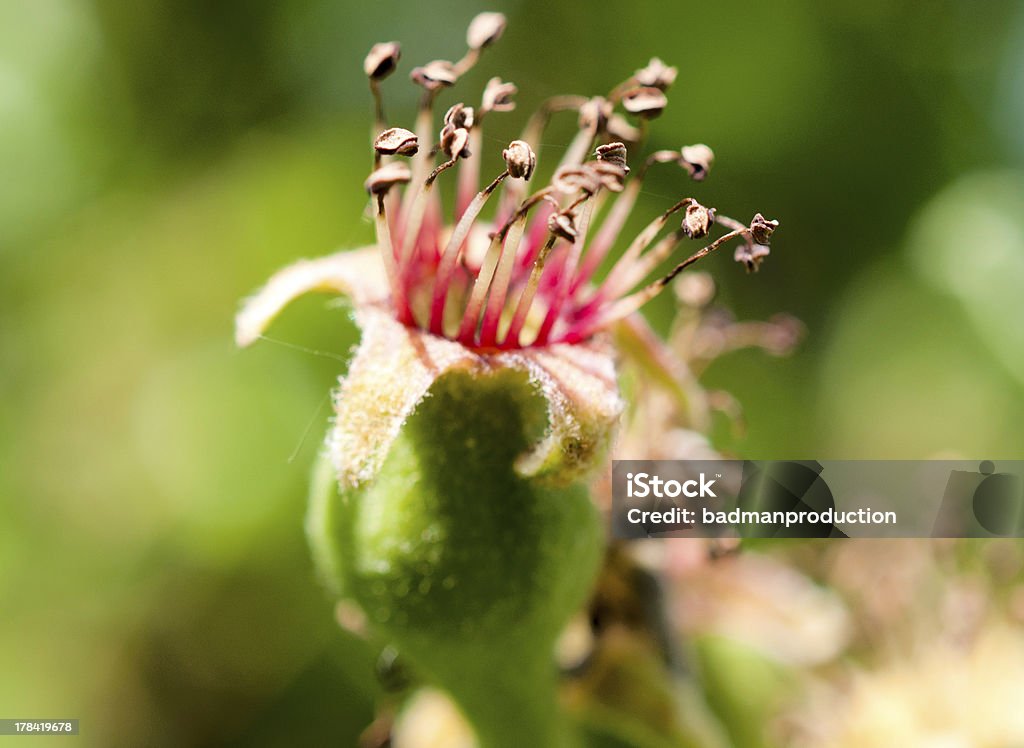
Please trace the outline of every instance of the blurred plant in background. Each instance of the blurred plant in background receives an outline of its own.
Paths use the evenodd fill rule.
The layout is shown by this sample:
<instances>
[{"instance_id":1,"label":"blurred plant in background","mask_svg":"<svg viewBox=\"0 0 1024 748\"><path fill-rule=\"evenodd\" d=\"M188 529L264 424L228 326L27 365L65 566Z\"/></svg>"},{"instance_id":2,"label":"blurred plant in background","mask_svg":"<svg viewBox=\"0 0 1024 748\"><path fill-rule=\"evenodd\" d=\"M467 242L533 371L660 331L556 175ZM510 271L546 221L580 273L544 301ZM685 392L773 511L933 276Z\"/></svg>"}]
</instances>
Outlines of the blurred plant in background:
<instances>
[{"instance_id":1,"label":"blurred plant in background","mask_svg":"<svg viewBox=\"0 0 1024 748\"><path fill-rule=\"evenodd\" d=\"M362 83L349 75L383 31L405 40L409 59L429 59L461 42L463 22L482 8L458 1L427 10L385 3L368 12L332 1L133 3L13 0L0 9L0 384L0 640L6 645L0 699L5 714L80 715L85 744L352 744L370 719L380 691L373 650L335 630L328 598L316 583L299 520L330 388L356 337L343 309L303 300L273 331L278 344L239 356L231 350L229 321L239 298L300 253L367 244L373 225L362 221L367 108ZM712 414L710 445L751 457L1019 457L1023 446L1024 391L1013 280L1024 249L1018 197L1022 175L1024 16L1015 2L884 3L787 1L770 5L635 3L626 19L577 1L504 3L511 27L530 29L495 48L492 64L522 85L521 108L565 90L603 91L611 71L634 70L652 54L675 62L700 96L665 108L651 146L669 148L681 139L713 142L720 155L706 201L786 217L786 247L755 278L719 272L719 300L744 320L788 311L807 326L805 342L786 360L744 350L715 361L701 375L705 388L730 392L743 407L746 433L735 433L730 416ZM963 695L968 681L1019 684L1019 656L1009 644L997 675L986 643L1021 635L1018 543L763 543L709 564L701 551L671 550L695 565L679 589L701 588L692 575L720 575L746 564L789 569L767 612L730 616L770 630L791 625L768 614L794 595L848 638L830 658L778 658L753 637L691 611L680 630L689 670L675 697L706 715L704 744L755 746L862 739L844 726L879 723L865 696L876 682L903 704L925 679ZM916 629L980 598L974 637ZM1012 723L997 718L1001 733L976 732L951 716L942 733L980 744L1013 738ZM677 303L666 295L645 312L665 334ZM654 172L640 205L674 194L673 181ZM495 147L516 135L494 128ZM903 575L921 570L908 594Z\"/></svg>"}]
</instances>

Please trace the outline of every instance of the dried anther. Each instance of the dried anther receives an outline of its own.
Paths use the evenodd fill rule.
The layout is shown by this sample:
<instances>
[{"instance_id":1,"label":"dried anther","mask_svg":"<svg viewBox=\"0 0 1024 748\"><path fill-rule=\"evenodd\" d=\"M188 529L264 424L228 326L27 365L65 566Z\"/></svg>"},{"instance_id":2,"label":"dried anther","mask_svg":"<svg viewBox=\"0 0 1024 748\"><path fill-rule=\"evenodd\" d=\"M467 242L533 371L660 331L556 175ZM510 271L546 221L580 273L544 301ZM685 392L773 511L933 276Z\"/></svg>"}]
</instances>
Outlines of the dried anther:
<instances>
[{"instance_id":1,"label":"dried anther","mask_svg":"<svg viewBox=\"0 0 1024 748\"><path fill-rule=\"evenodd\" d=\"M506 27L506 18L503 14L495 12L485 12L477 15L471 22L467 31L467 44L471 50L479 50L489 46L499 40Z\"/></svg>"},{"instance_id":2,"label":"dried anther","mask_svg":"<svg viewBox=\"0 0 1024 748\"><path fill-rule=\"evenodd\" d=\"M424 65L413 69L410 74L411 80L429 91L436 91L442 88L454 85L458 77L452 62L441 60L435 60Z\"/></svg>"},{"instance_id":3,"label":"dried anther","mask_svg":"<svg viewBox=\"0 0 1024 748\"><path fill-rule=\"evenodd\" d=\"M401 55L400 45L396 42L376 43L371 49L364 61L364 71L369 78L374 81L380 81L392 74L396 68Z\"/></svg>"},{"instance_id":4,"label":"dried anther","mask_svg":"<svg viewBox=\"0 0 1024 748\"><path fill-rule=\"evenodd\" d=\"M598 161L614 165L619 167L626 173L630 172L627 163L627 150L624 144L620 142L614 142L598 146L595 152L595 156Z\"/></svg>"},{"instance_id":5,"label":"dried anther","mask_svg":"<svg viewBox=\"0 0 1024 748\"><path fill-rule=\"evenodd\" d=\"M659 58L652 58L646 67L636 71L634 78L637 83L645 87L651 87L659 89L663 91L670 87L676 79L678 72L677 68L665 65Z\"/></svg>"},{"instance_id":6,"label":"dried anther","mask_svg":"<svg viewBox=\"0 0 1024 748\"><path fill-rule=\"evenodd\" d=\"M768 220L760 213L756 213L750 224L750 230L751 236L756 244L763 245L769 245L773 232L779 225L778 220Z\"/></svg>"},{"instance_id":7,"label":"dried anther","mask_svg":"<svg viewBox=\"0 0 1024 748\"><path fill-rule=\"evenodd\" d=\"M469 134L468 130L462 127L456 127L447 123L443 128L441 132L440 144L442 150L449 159L463 158L467 158L470 154L468 150Z\"/></svg>"},{"instance_id":8,"label":"dried anther","mask_svg":"<svg viewBox=\"0 0 1024 748\"><path fill-rule=\"evenodd\" d=\"M761 263L770 253L770 248L762 244L742 244L734 251L734 260L744 265L748 272L757 272Z\"/></svg>"},{"instance_id":9,"label":"dried anther","mask_svg":"<svg viewBox=\"0 0 1024 748\"><path fill-rule=\"evenodd\" d=\"M667 105L667 99L665 95L660 89L652 87L639 87L626 92L622 98L622 105L625 110L640 117L651 119L659 116Z\"/></svg>"},{"instance_id":10,"label":"dried anther","mask_svg":"<svg viewBox=\"0 0 1024 748\"><path fill-rule=\"evenodd\" d=\"M629 170L627 166L616 163L598 160L594 162L588 162L588 167L598 179L603 187L613 192L623 192L626 175Z\"/></svg>"},{"instance_id":11,"label":"dried anther","mask_svg":"<svg viewBox=\"0 0 1024 748\"><path fill-rule=\"evenodd\" d=\"M578 234L573 215L565 213L555 213L548 220L548 229L553 234L568 241L573 242L577 238Z\"/></svg>"},{"instance_id":12,"label":"dried anther","mask_svg":"<svg viewBox=\"0 0 1024 748\"><path fill-rule=\"evenodd\" d=\"M598 191L602 185L601 175L587 163L574 166L561 166L552 177L551 183L555 190L567 195L571 195L581 192L592 195Z\"/></svg>"},{"instance_id":13,"label":"dried anther","mask_svg":"<svg viewBox=\"0 0 1024 748\"><path fill-rule=\"evenodd\" d=\"M407 129L394 127L381 132L374 141L374 147L377 152L383 155L394 155L411 156L416 154L418 150L418 140L416 135Z\"/></svg>"},{"instance_id":14,"label":"dried anther","mask_svg":"<svg viewBox=\"0 0 1024 748\"><path fill-rule=\"evenodd\" d=\"M691 178L696 181L703 181L709 172L714 160L714 154L711 148L703 143L681 147L679 162L688 172Z\"/></svg>"},{"instance_id":15,"label":"dried anther","mask_svg":"<svg viewBox=\"0 0 1024 748\"><path fill-rule=\"evenodd\" d=\"M466 106L460 102L450 107L444 116L443 121L444 125L459 128L471 129L474 123L474 108Z\"/></svg>"},{"instance_id":16,"label":"dried anther","mask_svg":"<svg viewBox=\"0 0 1024 748\"><path fill-rule=\"evenodd\" d=\"M715 219L715 210L707 208L696 201L692 199L686 208L681 228L684 234L691 239L702 238L708 235Z\"/></svg>"},{"instance_id":17,"label":"dried anther","mask_svg":"<svg viewBox=\"0 0 1024 748\"><path fill-rule=\"evenodd\" d=\"M405 163L395 161L387 164L372 172L364 183L364 187L368 193L376 195L385 194L393 185L409 183L412 177L411 172Z\"/></svg>"},{"instance_id":18,"label":"dried anther","mask_svg":"<svg viewBox=\"0 0 1024 748\"><path fill-rule=\"evenodd\" d=\"M510 176L514 178L529 181L536 167L537 160L536 155L528 143L521 140L516 140L511 142L507 148L503 150L502 155Z\"/></svg>"},{"instance_id":19,"label":"dried anther","mask_svg":"<svg viewBox=\"0 0 1024 748\"><path fill-rule=\"evenodd\" d=\"M511 99L519 91L513 83L502 81L498 76L490 79L486 85L482 98L481 109L481 114L491 111L509 112L515 109L515 102Z\"/></svg>"}]
</instances>

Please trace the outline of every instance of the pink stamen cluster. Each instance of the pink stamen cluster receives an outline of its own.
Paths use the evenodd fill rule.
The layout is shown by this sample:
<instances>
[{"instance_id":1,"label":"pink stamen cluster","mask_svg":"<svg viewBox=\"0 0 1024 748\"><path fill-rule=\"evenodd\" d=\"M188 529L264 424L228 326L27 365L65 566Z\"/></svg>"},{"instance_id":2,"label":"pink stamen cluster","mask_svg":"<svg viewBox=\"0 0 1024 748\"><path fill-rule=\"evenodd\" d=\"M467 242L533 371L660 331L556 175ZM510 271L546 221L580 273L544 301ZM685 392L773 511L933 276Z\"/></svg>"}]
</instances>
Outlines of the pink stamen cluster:
<instances>
[{"instance_id":1,"label":"pink stamen cluster","mask_svg":"<svg viewBox=\"0 0 1024 748\"><path fill-rule=\"evenodd\" d=\"M458 103L447 110L439 136L434 138L433 114L436 97L476 63L483 49L498 39L504 30L504 16L487 12L474 18L467 36L469 50L459 62L435 61L414 69L410 78L424 89L415 131L387 127L379 82L396 69L401 50L396 42L375 45L365 63L376 105L375 168L365 185L375 199L377 240L387 272L395 314L400 321L478 349L509 349L583 341L639 309L684 269L732 239L743 240L733 256L750 270L757 270L777 223L757 214L748 225L720 215L689 197L677 202L641 230L599 283L595 281L632 211L651 165L677 163L697 182L706 177L715 156L705 144L651 153L630 180L626 144L641 143L648 124L668 104L665 94L678 72L655 59L603 97L558 96L546 101L530 119L523 134L502 152L506 168L479 190L482 123L491 112L511 111L516 87L497 78L489 80L478 108ZM569 110L578 113L579 129L546 186L528 195L526 187L536 168L536 149L552 113ZM707 237L716 224L729 230L675 266L665 277L643 284L684 240ZM458 165L452 221L446 221L437 178ZM500 194L490 221L481 214L495 193ZM679 227L661 236L672 216L682 215ZM635 127L616 109L620 107L639 121Z\"/></svg>"}]
</instances>

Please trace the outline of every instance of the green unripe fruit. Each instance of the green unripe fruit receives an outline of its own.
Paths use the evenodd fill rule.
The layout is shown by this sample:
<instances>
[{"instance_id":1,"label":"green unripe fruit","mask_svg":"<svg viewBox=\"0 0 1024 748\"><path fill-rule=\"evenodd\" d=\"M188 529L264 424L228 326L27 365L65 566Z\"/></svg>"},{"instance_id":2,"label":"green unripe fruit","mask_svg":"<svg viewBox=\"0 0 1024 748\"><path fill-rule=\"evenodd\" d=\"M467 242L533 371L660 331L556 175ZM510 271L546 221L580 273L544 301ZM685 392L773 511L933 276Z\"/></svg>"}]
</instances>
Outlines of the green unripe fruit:
<instances>
[{"instance_id":1,"label":"green unripe fruit","mask_svg":"<svg viewBox=\"0 0 1024 748\"><path fill-rule=\"evenodd\" d=\"M507 370L483 377L455 371L440 378L404 425L376 479L365 486L340 493L332 489L314 495L309 528L315 553L331 583L363 608L374 631L397 646L425 675L450 692L477 729L483 746L559 745L570 742L558 716L552 648L566 620L585 602L597 570L603 544L601 521L585 487L521 477L513 468L516 458L530 449L546 428L545 407L523 374Z\"/></svg>"}]
</instances>

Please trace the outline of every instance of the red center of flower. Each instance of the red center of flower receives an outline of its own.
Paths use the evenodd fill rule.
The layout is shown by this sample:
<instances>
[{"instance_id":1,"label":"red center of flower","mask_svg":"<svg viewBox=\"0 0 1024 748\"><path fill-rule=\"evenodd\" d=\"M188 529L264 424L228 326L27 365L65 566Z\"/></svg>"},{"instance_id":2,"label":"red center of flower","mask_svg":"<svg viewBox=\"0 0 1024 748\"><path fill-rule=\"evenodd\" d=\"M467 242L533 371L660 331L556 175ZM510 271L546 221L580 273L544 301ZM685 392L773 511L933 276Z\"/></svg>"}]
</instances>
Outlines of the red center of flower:
<instances>
[{"instance_id":1,"label":"red center of flower","mask_svg":"<svg viewBox=\"0 0 1024 748\"><path fill-rule=\"evenodd\" d=\"M756 215L749 225L727 218L689 197L676 202L634 236L616 261L606 263L636 202L649 167L658 163L677 163L699 182L708 174L714 155L704 144L651 153L631 179L624 142L640 142L648 120L660 114L667 102L664 92L675 79L676 71L655 60L601 98L562 96L548 100L529 121L523 135L502 152L506 168L479 190L483 121L492 112L512 110L515 87L494 77L487 85L479 109L456 104L447 110L438 140L434 141L432 113L438 94L478 61L482 49L500 36L500 30L470 49L460 62L435 61L412 71L411 78L424 88L415 133L399 128L386 128L379 84L397 65L399 47L394 42L375 46L365 64L375 98L379 134L375 140L375 169L365 185L375 200L378 243L387 273L396 317L402 322L480 349L509 349L583 341L635 311L660 292L679 272L732 239L742 239L734 257L753 271L768 252L767 243L777 223ZM526 189L538 162L534 150L552 113L576 110L580 128L547 185L531 193ZM685 259L659 280L649 279L684 240L708 237L717 224L728 231ZM444 208L442 175L454 168L458 173L449 209ZM640 127L632 126L615 108L620 107L640 120ZM673 216L682 217L678 228L665 231ZM597 283L597 272L607 264L612 266ZM592 160L584 160L595 145ZM411 167L400 161L410 156Z\"/></svg>"}]
</instances>

